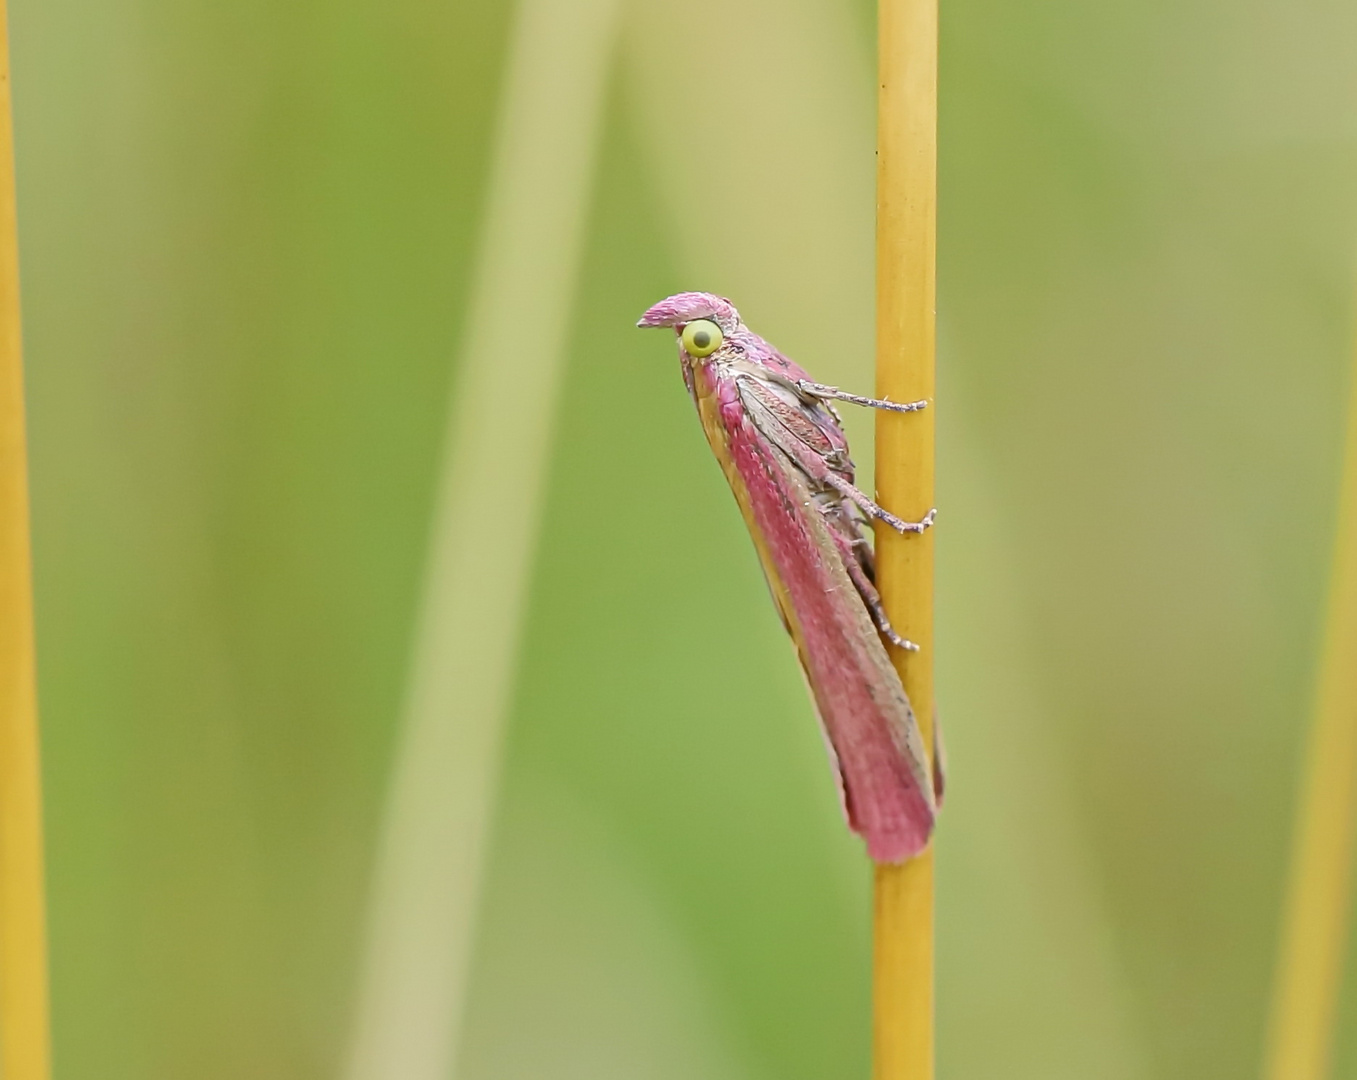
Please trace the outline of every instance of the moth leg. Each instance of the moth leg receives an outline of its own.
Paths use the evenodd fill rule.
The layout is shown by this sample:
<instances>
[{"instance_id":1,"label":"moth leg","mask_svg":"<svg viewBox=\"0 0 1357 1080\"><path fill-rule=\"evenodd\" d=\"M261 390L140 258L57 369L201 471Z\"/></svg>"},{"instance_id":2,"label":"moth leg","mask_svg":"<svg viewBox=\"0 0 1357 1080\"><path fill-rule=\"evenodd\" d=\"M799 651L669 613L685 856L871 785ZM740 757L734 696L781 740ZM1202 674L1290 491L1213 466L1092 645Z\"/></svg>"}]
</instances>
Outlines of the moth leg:
<instances>
[{"instance_id":1,"label":"moth leg","mask_svg":"<svg viewBox=\"0 0 1357 1080\"><path fill-rule=\"evenodd\" d=\"M882 604L879 593L859 560L855 542L835 533L835 540L849 575L880 634L900 649L911 652L919 651L919 645L900 636L892 626Z\"/></svg>"},{"instance_id":2,"label":"moth leg","mask_svg":"<svg viewBox=\"0 0 1357 1080\"><path fill-rule=\"evenodd\" d=\"M921 649L919 645L899 635L890 622L876 590L858 568L850 567L849 573L865 603L880 634L900 649L911 652L917 652Z\"/></svg>"},{"instance_id":3,"label":"moth leg","mask_svg":"<svg viewBox=\"0 0 1357 1080\"><path fill-rule=\"evenodd\" d=\"M896 412L915 412L926 408L928 403L924 400L906 403L899 403L847 393L836 388L806 380L799 380L796 385L798 390L806 396L815 398L840 400L867 407Z\"/></svg>"},{"instance_id":4,"label":"moth leg","mask_svg":"<svg viewBox=\"0 0 1357 1080\"><path fill-rule=\"evenodd\" d=\"M936 517L936 508L930 509L920 522L906 522L887 511L846 480L834 473L828 471L821 479L826 484L854 503L869 516L884 522L901 534L921 533L933 525Z\"/></svg>"}]
</instances>

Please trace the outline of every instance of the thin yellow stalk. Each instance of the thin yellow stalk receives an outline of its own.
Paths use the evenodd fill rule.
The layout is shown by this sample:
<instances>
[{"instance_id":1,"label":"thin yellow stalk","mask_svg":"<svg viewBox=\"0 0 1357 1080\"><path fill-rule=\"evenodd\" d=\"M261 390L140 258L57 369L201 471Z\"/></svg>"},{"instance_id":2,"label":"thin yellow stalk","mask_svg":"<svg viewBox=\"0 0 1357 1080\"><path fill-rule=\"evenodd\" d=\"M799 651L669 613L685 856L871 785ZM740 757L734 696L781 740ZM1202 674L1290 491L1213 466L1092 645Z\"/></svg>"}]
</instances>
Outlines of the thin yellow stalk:
<instances>
[{"instance_id":1,"label":"thin yellow stalk","mask_svg":"<svg viewBox=\"0 0 1357 1080\"><path fill-rule=\"evenodd\" d=\"M45 1080L50 1074L48 1002L39 765L34 658L25 424L23 398L13 146L6 4L0 0L0 1075L7 1080Z\"/></svg>"},{"instance_id":2,"label":"thin yellow stalk","mask_svg":"<svg viewBox=\"0 0 1357 1080\"><path fill-rule=\"evenodd\" d=\"M1335 1016L1347 938L1354 842L1357 831L1357 638L1357 367L1353 370L1335 552L1332 565L1326 629L1314 715L1295 830L1264 1070L1265 1080L1322 1080L1329 1075Z\"/></svg>"},{"instance_id":3,"label":"thin yellow stalk","mask_svg":"<svg viewBox=\"0 0 1357 1080\"><path fill-rule=\"evenodd\" d=\"M877 391L896 401L927 400L931 406L920 413L878 419L876 471L879 498L896 513L917 520L934 504L934 454L937 63L937 0L879 0L878 30L877 293ZM875 1080L931 1080L934 1074L934 1016L933 853L932 848L906 864L875 868L873 1057ZM931 756L933 752L933 533L901 538L888 529L877 529L882 594L895 627L921 647L918 653L896 659Z\"/></svg>"}]
</instances>

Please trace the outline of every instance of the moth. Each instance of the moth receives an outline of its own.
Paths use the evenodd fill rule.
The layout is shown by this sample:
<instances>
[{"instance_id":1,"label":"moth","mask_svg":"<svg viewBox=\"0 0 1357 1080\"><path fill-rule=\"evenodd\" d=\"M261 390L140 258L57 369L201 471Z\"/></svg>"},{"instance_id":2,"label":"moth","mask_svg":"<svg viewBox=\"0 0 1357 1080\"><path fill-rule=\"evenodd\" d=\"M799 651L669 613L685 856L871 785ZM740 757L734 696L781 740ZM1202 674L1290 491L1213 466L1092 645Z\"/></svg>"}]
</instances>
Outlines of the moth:
<instances>
[{"instance_id":1,"label":"moth","mask_svg":"<svg viewBox=\"0 0 1357 1080\"><path fill-rule=\"evenodd\" d=\"M744 516L774 601L792 641L819 717L848 826L863 838L871 859L890 864L914 857L928 844L941 795L941 770L931 769L913 710L885 646L916 650L891 627L877 590L869 526L874 518L905 534L921 533L933 524L935 510L916 523L899 519L857 488L847 442L834 401L899 412L918 411L927 403L896 403L855 395L813 381L804 370L744 325L730 301L706 292L686 292L661 300L642 315L638 327L670 327L675 331L683 377L707 438Z\"/></svg>"}]
</instances>

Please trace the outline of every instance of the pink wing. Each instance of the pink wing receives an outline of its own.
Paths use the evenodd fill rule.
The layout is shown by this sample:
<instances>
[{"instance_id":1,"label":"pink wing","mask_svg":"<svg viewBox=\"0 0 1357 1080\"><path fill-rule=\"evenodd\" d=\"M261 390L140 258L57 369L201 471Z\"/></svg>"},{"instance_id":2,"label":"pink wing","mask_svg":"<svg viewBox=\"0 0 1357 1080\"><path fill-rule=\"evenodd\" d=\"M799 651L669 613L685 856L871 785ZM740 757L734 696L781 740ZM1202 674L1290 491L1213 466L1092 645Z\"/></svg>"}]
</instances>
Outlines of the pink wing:
<instances>
[{"instance_id":1,"label":"pink wing","mask_svg":"<svg viewBox=\"0 0 1357 1080\"><path fill-rule=\"evenodd\" d=\"M835 759L850 827L865 838L869 855L878 862L898 862L916 855L928 843L937 809L926 756L909 701L845 564L843 548L817 505L807 472L759 428L742 399L738 378L720 376L707 367L698 374L697 403L713 446L745 516L775 600L792 637Z\"/></svg>"}]
</instances>

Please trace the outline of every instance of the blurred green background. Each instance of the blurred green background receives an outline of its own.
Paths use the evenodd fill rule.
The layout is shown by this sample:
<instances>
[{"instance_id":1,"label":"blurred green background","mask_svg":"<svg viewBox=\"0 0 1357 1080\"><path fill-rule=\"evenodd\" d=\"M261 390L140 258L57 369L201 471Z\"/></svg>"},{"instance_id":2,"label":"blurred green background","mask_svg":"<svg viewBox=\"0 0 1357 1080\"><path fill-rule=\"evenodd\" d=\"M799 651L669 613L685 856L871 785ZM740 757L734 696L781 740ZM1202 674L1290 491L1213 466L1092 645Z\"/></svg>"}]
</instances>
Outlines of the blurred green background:
<instances>
[{"instance_id":1,"label":"blurred green background","mask_svg":"<svg viewBox=\"0 0 1357 1080\"><path fill-rule=\"evenodd\" d=\"M465 338L513 7L507 3L11 0L59 1080L338 1078L352 1025L371 875L411 652L449 395ZM941 1078L1245 1078L1257 1072L1301 737L1309 710L1352 348L1357 182L1357 8L1343 0L1132 2L941 0L939 670L952 780L938 847ZM824 0L626 0L619 14L560 397L459 1058L465 1078L843 1078L867 1076L869 869L839 819L812 714L735 507L704 445L667 339L631 328L646 305L684 287L727 292L752 325L824 379L871 386L873 8ZM1337 1076L1357 1077L1357 997L1344 1001ZM858 459L869 458L870 419L856 419Z\"/></svg>"}]
</instances>

